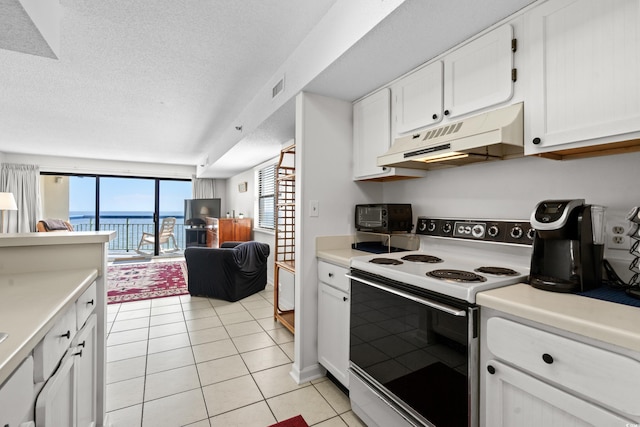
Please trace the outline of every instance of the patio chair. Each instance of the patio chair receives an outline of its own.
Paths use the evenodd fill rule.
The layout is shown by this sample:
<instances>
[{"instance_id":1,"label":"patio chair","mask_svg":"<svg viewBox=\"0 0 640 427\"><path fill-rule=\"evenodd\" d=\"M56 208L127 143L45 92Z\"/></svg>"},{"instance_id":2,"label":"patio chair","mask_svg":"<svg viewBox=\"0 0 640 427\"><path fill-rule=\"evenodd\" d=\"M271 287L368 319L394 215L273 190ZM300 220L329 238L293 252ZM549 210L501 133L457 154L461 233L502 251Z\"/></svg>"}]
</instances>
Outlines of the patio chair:
<instances>
[{"instance_id":1,"label":"patio chair","mask_svg":"<svg viewBox=\"0 0 640 427\"><path fill-rule=\"evenodd\" d=\"M176 221L176 217L165 217L162 221L159 231L159 235L158 239L160 246L160 253L174 252L179 250L174 233L174 229ZM143 253L140 249L143 245L155 245L155 237L154 233L143 232L136 252ZM164 248L163 245L168 243L172 243L173 247Z\"/></svg>"}]
</instances>

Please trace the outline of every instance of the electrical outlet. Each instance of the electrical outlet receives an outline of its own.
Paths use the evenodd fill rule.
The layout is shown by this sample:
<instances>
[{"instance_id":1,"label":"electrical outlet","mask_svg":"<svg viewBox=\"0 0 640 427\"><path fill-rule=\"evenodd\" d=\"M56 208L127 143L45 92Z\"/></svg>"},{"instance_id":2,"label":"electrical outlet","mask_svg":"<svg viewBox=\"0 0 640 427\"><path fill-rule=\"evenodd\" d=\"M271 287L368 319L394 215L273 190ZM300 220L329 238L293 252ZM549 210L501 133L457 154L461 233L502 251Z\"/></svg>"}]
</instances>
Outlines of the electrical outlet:
<instances>
[{"instance_id":1,"label":"electrical outlet","mask_svg":"<svg viewBox=\"0 0 640 427\"><path fill-rule=\"evenodd\" d=\"M609 249L623 250L628 251L630 248L630 238L627 234L629 227L628 223L622 222L612 222L607 224L606 233L606 247Z\"/></svg>"}]
</instances>

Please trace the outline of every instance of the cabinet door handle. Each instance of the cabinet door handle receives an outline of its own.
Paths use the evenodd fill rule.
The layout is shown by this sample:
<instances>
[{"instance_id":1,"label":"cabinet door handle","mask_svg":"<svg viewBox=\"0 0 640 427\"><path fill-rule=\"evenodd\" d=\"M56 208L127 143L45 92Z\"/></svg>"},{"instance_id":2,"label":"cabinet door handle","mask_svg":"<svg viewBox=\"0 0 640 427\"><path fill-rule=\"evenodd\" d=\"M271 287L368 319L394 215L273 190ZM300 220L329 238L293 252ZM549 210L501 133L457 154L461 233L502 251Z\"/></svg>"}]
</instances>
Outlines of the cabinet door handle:
<instances>
[{"instance_id":1,"label":"cabinet door handle","mask_svg":"<svg viewBox=\"0 0 640 427\"><path fill-rule=\"evenodd\" d=\"M433 120L435 120L439 117L438 116L437 114L433 114L432 117Z\"/></svg>"},{"instance_id":2,"label":"cabinet door handle","mask_svg":"<svg viewBox=\"0 0 640 427\"><path fill-rule=\"evenodd\" d=\"M67 337L65 338L70 339L70 332L69 330L64 334L60 335L61 339L63 337Z\"/></svg>"},{"instance_id":3,"label":"cabinet door handle","mask_svg":"<svg viewBox=\"0 0 640 427\"><path fill-rule=\"evenodd\" d=\"M552 364L554 360L552 356L549 354L546 353L542 355L542 357L543 361L548 364Z\"/></svg>"},{"instance_id":4,"label":"cabinet door handle","mask_svg":"<svg viewBox=\"0 0 640 427\"><path fill-rule=\"evenodd\" d=\"M79 347L83 347L84 348L86 344L86 340L78 344Z\"/></svg>"},{"instance_id":5,"label":"cabinet door handle","mask_svg":"<svg viewBox=\"0 0 640 427\"><path fill-rule=\"evenodd\" d=\"M345 302L349 299L347 297L343 297L343 301Z\"/></svg>"},{"instance_id":6,"label":"cabinet door handle","mask_svg":"<svg viewBox=\"0 0 640 427\"><path fill-rule=\"evenodd\" d=\"M94 305L94 299L93 299L89 301L86 303L89 305Z\"/></svg>"},{"instance_id":7,"label":"cabinet door handle","mask_svg":"<svg viewBox=\"0 0 640 427\"><path fill-rule=\"evenodd\" d=\"M449 110L445 110L444 113L445 116L449 116L450 115L450 111Z\"/></svg>"},{"instance_id":8,"label":"cabinet door handle","mask_svg":"<svg viewBox=\"0 0 640 427\"><path fill-rule=\"evenodd\" d=\"M78 352L73 354L74 356L78 356L82 357L82 350L81 350Z\"/></svg>"},{"instance_id":9,"label":"cabinet door handle","mask_svg":"<svg viewBox=\"0 0 640 427\"><path fill-rule=\"evenodd\" d=\"M328 277L333 278L334 276L334 274L332 273L328 273Z\"/></svg>"},{"instance_id":10,"label":"cabinet door handle","mask_svg":"<svg viewBox=\"0 0 640 427\"><path fill-rule=\"evenodd\" d=\"M541 139L539 137L535 137L534 139L533 137L532 143L535 145L539 145L541 143Z\"/></svg>"},{"instance_id":11,"label":"cabinet door handle","mask_svg":"<svg viewBox=\"0 0 640 427\"><path fill-rule=\"evenodd\" d=\"M494 366L490 365L487 366L487 370L491 375L495 374L496 371Z\"/></svg>"}]
</instances>

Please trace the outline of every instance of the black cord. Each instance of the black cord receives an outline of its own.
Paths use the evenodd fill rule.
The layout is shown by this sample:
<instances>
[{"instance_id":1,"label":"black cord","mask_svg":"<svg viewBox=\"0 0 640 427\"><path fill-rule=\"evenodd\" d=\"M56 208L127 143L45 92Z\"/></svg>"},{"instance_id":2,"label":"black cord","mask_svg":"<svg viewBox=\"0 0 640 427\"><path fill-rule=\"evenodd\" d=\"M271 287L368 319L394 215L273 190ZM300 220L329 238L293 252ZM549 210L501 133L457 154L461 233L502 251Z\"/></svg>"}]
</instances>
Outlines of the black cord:
<instances>
[{"instance_id":1,"label":"black cord","mask_svg":"<svg viewBox=\"0 0 640 427\"><path fill-rule=\"evenodd\" d=\"M611 265L607 259L603 259L603 267L606 274L606 278L603 282L608 286L617 289L626 289L630 287L630 285L626 283L620 278Z\"/></svg>"}]
</instances>

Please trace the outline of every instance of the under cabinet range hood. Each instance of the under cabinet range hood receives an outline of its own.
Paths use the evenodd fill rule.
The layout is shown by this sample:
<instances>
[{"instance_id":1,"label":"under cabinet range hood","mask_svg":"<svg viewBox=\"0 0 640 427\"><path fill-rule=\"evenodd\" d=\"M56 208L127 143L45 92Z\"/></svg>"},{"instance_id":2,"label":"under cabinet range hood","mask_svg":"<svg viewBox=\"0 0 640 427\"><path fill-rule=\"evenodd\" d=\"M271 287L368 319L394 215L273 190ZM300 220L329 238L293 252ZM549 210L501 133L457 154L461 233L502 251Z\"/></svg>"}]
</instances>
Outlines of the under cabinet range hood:
<instances>
[{"instance_id":1,"label":"under cabinet range hood","mask_svg":"<svg viewBox=\"0 0 640 427\"><path fill-rule=\"evenodd\" d=\"M519 103L484 113L445 125L404 136L396 139L390 149L384 155L377 157L377 165L418 169L433 169L464 165L474 163L520 157L524 156L523 117L523 103Z\"/></svg>"}]
</instances>

